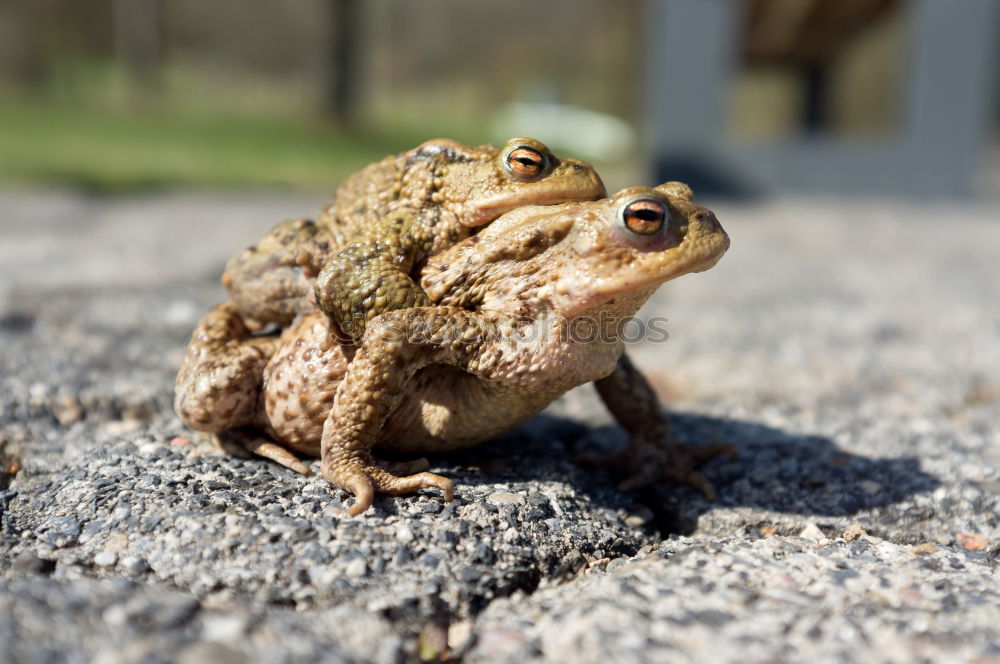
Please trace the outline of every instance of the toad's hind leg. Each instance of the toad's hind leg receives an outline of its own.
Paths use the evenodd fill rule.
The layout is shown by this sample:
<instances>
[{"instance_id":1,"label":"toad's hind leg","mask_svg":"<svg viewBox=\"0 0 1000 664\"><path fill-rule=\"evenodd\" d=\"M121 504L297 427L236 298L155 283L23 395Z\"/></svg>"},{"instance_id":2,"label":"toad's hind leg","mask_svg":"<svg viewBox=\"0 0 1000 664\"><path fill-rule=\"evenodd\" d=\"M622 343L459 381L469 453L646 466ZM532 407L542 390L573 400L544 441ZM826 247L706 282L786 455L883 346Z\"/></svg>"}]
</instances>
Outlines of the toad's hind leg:
<instances>
[{"instance_id":1,"label":"toad's hind leg","mask_svg":"<svg viewBox=\"0 0 1000 664\"><path fill-rule=\"evenodd\" d=\"M279 341L277 336L253 337L231 302L215 305L199 323L192 335L176 380L174 405L177 413L188 426L198 431L215 432L259 424L262 417L261 392L264 366L277 349Z\"/></svg>"},{"instance_id":2,"label":"toad's hind leg","mask_svg":"<svg viewBox=\"0 0 1000 664\"><path fill-rule=\"evenodd\" d=\"M310 475L310 469L289 450L267 438L261 432L245 428L222 431L215 434L214 439L217 445L225 451L236 456L243 456L254 455L267 458L302 475Z\"/></svg>"}]
</instances>

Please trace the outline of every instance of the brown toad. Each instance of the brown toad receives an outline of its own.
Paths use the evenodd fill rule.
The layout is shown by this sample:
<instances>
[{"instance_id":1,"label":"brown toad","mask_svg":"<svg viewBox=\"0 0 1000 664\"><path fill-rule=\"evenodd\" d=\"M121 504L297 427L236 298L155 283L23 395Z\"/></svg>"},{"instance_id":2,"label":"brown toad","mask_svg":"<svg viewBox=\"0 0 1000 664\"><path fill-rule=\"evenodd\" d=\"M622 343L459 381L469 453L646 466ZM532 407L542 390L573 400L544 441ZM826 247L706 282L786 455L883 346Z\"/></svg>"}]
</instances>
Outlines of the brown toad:
<instances>
[{"instance_id":1,"label":"brown toad","mask_svg":"<svg viewBox=\"0 0 1000 664\"><path fill-rule=\"evenodd\" d=\"M373 452L425 454L474 445L526 421L571 388L593 380L608 409L629 433L630 443L616 460L630 468L629 488L663 477L693 484L710 494L711 486L693 467L699 458L719 448L693 449L675 440L651 388L624 353L623 342L614 332L623 318L631 316L664 281L714 266L730 243L712 212L693 203L690 189L676 182L655 188L631 187L600 201L524 207L508 213L480 233L429 260L421 273L421 284L434 306L389 311L372 320L360 346L327 343L326 322L319 313L302 316L278 338L248 338L232 304L218 305L194 332L177 385L179 396L189 380L202 380L197 369L205 351L224 343L241 352L269 354L262 387L249 381L240 392L201 390L210 397L201 420L187 421L192 427L255 440L258 452L305 473L294 453L320 456L322 473L330 482L355 494L351 515L367 510L376 492L400 495L428 487L439 487L450 500L454 487L449 479L426 472L426 459L394 465L375 459ZM603 330L595 338L581 339L576 332L580 323Z\"/></svg>"},{"instance_id":2,"label":"brown toad","mask_svg":"<svg viewBox=\"0 0 1000 664\"><path fill-rule=\"evenodd\" d=\"M558 160L542 143L530 138L512 138L501 150L491 146L470 147L445 138L428 141L413 150L390 156L349 177L339 188L317 223L302 219L281 223L255 246L236 255L228 264L222 279L231 299L249 327L257 329L270 322L287 325L297 313L316 310L312 297L315 282L315 303L346 336L360 340L366 321L387 310L432 304L411 277L428 257L456 243L511 209L528 204L549 204L601 198L606 192L600 178L590 165L573 159Z\"/></svg>"},{"instance_id":3,"label":"brown toad","mask_svg":"<svg viewBox=\"0 0 1000 664\"><path fill-rule=\"evenodd\" d=\"M206 319L205 329L212 329L216 342L199 346L198 375L190 374L187 363L179 376L175 407L184 420L211 430L213 421L240 418L240 413L227 411L231 397L245 405L247 390L256 391L265 364L277 340L263 336L243 343L227 342L269 323L288 324L297 314L316 310L316 300L333 321L331 329L339 339L359 339L368 320L384 311L431 303L412 277L428 256L466 237L508 210L523 204L557 204L565 201L597 199L605 194L604 184L590 165L572 159L559 160L541 143L529 138L513 138L500 150L490 146L469 147L448 139L431 140L411 150L370 165L344 182L318 223L307 220L288 221L278 225L257 244L231 259L222 280L232 298L231 309L240 315L225 321ZM263 453L258 440L220 436L225 446ZM221 335L218 325L233 333L232 337ZM207 416L208 406L222 409ZM313 296L317 272L320 280Z\"/></svg>"}]
</instances>

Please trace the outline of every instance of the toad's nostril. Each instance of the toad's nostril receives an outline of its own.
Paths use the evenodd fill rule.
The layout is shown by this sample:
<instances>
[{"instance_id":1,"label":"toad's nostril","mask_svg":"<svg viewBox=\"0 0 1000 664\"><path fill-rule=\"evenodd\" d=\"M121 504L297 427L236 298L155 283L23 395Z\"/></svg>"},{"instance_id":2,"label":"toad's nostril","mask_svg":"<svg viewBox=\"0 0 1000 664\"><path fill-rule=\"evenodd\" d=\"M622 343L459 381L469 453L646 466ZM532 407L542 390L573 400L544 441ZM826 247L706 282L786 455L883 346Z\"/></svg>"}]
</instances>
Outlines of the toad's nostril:
<instances>
[{"instance_id":1,"label":"toad's nostril","mask_svg":"<svg viewBox=\"0 0 1000 664\"><path fill-rule=\"evenodd\" d=\"M718 221L714 213L709 210L700 210L692 215L692 220L700 226L704 227L706 230L719 227Z\"/></svg>"}]
</instances>

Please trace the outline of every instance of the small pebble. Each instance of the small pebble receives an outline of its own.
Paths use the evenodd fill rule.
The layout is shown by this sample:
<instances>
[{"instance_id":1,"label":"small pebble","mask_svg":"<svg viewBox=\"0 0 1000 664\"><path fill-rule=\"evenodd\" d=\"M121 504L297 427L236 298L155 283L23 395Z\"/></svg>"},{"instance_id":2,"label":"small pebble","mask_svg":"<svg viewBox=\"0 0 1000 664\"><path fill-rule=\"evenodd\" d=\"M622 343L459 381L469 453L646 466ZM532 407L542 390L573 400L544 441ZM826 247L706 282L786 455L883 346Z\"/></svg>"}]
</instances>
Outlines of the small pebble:
<instances>
[{"instance_id":1,"label":"small pebble","mask_svg":"<svg viewBox=\"0 0 1000 664\"><path fill-rule=\"evenodd\" d=\"M76 397L71 395L63 395L55 399L52 404L51 409L53 415L61 425L66 426L80 420L84 417L84 409Z\"/></svg>"},{"instance_id":2,"label":"small pebble","mask_svg":"<svg viewBox=\"0 0 1000 664\"><path fill-rule=\"evenodd\" d=\"M487 502L492 505L498 506L505 505L511 505L522 506L526 504L526 500L522 495L506 491L497 491L490 494L487 498Z\"/></svg>"},{"instance_id":3,"label":"small pebble","mask_svg":"<svg viewBox=\"0 0 1000 664\"><path fill-rule=\"evenodd\" d=\"M345 573L348 577L355 578L364 577L367 573L368 569L367 562L362 558L354 558L345 566Z\"/></svg>"},{"instance_id":4,"label":"small pebble","mask_svg":"<svg viewBox=\"0 0 1000 664\"><path fill-rule=\"evenodd\" d=\"M857 523L853 523L846 528L841 535L841 536L845 541L850 542L867 536L866 531Z\"/></svg>"},{"instance_id":5,"label":"small pebble","mask_svg":"<svg viewBox=\"0 0 1000 664\"><path fill-rule=\"evenodd\" d=\"M958 533L954 536L956 541L967 550L976 551L983 551L989 548L992 543L990 539L982 535L971 533Z\"/></svg>"},{"instance_id":6,"label":"small pebble","mask_svg":"<svg viewBox=\"0 0 1000 664\"><path fill-rule=\"evenodd\" d=\"M612 572L624 566L628 563L628 559L624 558L616 558L609 561L605 569L608 572Z\"/></svg>"},{"instance_id":7,"label":"small pebble","mask_svg":"<svg viewBox=\"0 0 1000 664\"><path fill-rule=\"evenodd\" d=\"M161 448L161 444L153 441L147 441L138 445L137 452L143 456L150 456L156 454Z\"/></svg>"},{"instance_id":8,"label":"small pebble","mask_svg":"<svg viewBox=\"0 0 1000 664\"><path fill-rule=\"evenodd\" d=\"M97 566L104 567L109 567L115 565L118 559L118 554L113 551L101 551L95 555L94 562Z\"/></svg>"},{"instance_id":9,"label":"small pebble","mask_svg":"<svg viewBox=\"0 0 1000 664\"><path fill-rule=\"evenodd\" d=\"M638 515L634 514L629 514L625 519L625 524L631 528L640 528L646 525L647 521L642 517Z\"/></svg>"},{"instance_id":10,"label":"small pebble","mask_svg":"<svg viewBox=\"0 0 1000 664\"><path fill-rule=\"evenodd\" d=\"M928 555L936 553L940 549L935 544L928 542L913 546L910 550L910 552L915 555Z\"/></svg>"},{"instance_id":11,"label":"small pebble","mask_svg":"<svg viewBox=\"0 0 1000 664\"><path fill-rule=\"evenodd\" d=\"M143 558L136 556L126 556L121 559L121 567L126 571L133 574L140 574L149 571L149 565Z\"/></svg>"},{"instance_id":12,"label":"small pebble","mask_svg":"<svg viewBox=\"0 0 1000 664\"><path fill-rule=\"evenodd\" d=\"M472 640L472 622L468 620L461 620L450 625L447 630L447 644L452 653L459 653L469 646Z\"/></svg>"},{"instance_id":13,"label":"small pebble","mask_svg":"<svg viewBox=\"0 0 1000 664\"><path fill-rule=\"evenodd\" d=\"M816 524L809 522L798 534L798 536L804 538L819 541L826 539L826 537L820 528Z\"/></svg>"}]
</instances>

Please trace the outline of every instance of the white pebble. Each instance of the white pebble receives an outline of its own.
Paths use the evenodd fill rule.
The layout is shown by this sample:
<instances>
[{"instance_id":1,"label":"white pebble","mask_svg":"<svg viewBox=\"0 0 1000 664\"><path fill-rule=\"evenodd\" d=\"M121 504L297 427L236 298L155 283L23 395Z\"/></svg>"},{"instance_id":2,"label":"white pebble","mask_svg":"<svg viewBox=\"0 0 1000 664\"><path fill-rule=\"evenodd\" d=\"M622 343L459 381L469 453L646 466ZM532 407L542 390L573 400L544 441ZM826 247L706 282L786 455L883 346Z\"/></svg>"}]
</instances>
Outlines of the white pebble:
<instances>
[{"instance_id":1,"label":"white pebble","mask_svg":"<svg viewBox=\"0 0 1000 664\"><path fill-rule=\"evenodd\" d=\"M117 553L112 551L102 551L95 555L94 560L95 564L101 567L109 567L116 564L118 557Z\"/></svg>"}]
</instances>

